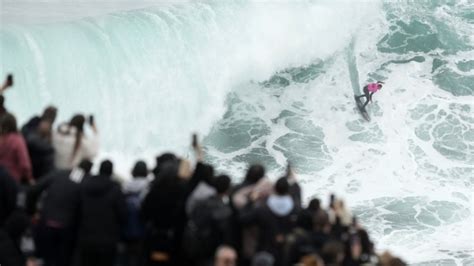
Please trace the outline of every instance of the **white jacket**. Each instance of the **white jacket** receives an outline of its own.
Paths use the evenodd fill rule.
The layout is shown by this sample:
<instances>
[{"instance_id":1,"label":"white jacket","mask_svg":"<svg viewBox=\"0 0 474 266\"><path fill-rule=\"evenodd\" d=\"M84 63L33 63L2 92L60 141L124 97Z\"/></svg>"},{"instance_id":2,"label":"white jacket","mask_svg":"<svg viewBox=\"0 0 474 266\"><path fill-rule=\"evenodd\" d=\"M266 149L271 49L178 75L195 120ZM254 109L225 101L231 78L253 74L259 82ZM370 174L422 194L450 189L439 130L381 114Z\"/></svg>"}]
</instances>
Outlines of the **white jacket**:
<instances>
[{"instance_id":1,"label":"white jacket","mask_svg":"<svg viewBox=\"0 0 474 266\"><path fill-rule=\"evenodd\" d=\"M84 159L92 160L96 156L98 152L99 146L98 134L94 132L89 136L83 135L78 150L73 159L73 151L75 143L76 137L76 128L71 128L66 124L60 126L60 131L54 131L52 140L55 151L55 165L57 169L71 169L76 166ZM68 131L69 128L69 133L62 133Z\"/></svg>"}]
</instances>

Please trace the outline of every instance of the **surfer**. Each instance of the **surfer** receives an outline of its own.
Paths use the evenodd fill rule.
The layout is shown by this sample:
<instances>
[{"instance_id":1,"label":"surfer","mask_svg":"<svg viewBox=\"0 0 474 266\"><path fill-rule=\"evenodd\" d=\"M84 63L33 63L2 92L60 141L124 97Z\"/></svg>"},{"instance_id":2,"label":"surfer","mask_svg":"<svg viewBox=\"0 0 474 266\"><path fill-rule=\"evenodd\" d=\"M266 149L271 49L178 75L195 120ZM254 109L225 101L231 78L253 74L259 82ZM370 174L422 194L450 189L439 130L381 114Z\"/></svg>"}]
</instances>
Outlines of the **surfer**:
<instances>
[{"instance_id":1,"label":"surfer","mask_svg":"<svg viewBox=\"0 0 474 266\"><path fill-rule=\"evenodd\" d=\"M364 86L363 90L364 94L362 95L356 96L356 100L360 100L359 99L364 97L366 98L366 102L363 104L362 108L366 108L364 107L370 102L368 101L372 102L372 95L376 92L381 89L384 83L382 81L378 81L375 83L369 83L368 85Z\"/></svg>"}]
</instances>

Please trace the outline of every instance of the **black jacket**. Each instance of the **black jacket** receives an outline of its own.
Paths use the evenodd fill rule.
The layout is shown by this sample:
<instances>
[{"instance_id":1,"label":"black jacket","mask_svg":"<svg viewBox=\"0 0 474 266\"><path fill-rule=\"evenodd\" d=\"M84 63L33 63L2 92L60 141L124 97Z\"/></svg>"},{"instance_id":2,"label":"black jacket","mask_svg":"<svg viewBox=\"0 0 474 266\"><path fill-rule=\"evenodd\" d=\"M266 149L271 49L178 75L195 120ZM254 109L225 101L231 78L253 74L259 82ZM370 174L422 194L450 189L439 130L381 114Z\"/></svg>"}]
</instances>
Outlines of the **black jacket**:
<instances>
[{"instance_id":1,"label":"black jacket","mask_svg":"<svg viewBox=\"0 0 474 266\"><path fill-rule=\"evenodd\" d=\"M31 119L28 123L24 125L22 129L22 133L25 139L30 157L31 159L33 175L36 178L40 178L52 171L54 168L54 149L51 143L40 136L37 132L38 127L42 119L36 116Z\"/></svg>"},{"instance_id":2,"label":"black jacket","mask_svg":"<svg viewBox=\"0 0 474 266\"><path fill-rule=\"evenodd\" d=\"M125 223L127 212L125 200L119 184L113 181L110 176L99 176L88 177L82 182L79 234L79 244L91 246L114 246L119 240L121 231L121 226Z\"/></svg>"},{"instance_id":3,"label":"black jacket","mask_svg":"<svg viewBox=\"0 0 474 266\"><path fill-rule=\"evenodd\" d=\"M81 185L81 180L72 180L71 175L71 170L57 170L46 176L34 186L30 190L28 194L27 203L29 213L34 213L36 208L37 202L40 195L44 192L47 192L42 202L42 208L40 217L43 222L53 222L63 227L71 227L76 225L79 213ZM87 174L86 176L82 178L87 178Z\"/></svg>"},{"instance_id":4,"label":"black jacket","mask_svg":"<svg viewBox=\"0 0 474 266\"><path fill-rule=\"evenodd\" d=\"M298 212L298 208L294 204L291 210L285 215L279 215L269 206L268 199L265 203L259 206L252 206L251 202L241 211L240 219L243 224L256 224L259 229L259 236L257 248L257 251L265 251L271 253L276 259L275 266L284 265L285 256L284 251L288 236L296 225Z\"/></svg>"},{"instance_id":5,"label":"black jacket","mask_svg":"<svg viewBox=\"0 0 474 266\"><path fill-rule=\"evenodd\" d=\"M6 220L14 210L16 208L18 188L14 178L10 176L6 170L0 165L0 228L4 224Z\"/></svg>"},{"instance_id":6,"label":"black jacket","mask_svg":"<svg viewBox=\"0 0 474 266\"><path fill-rule=\"evenodd\" d=\"M151 222L156 229L183 229L186 220L185 205L188 198L192 192L203 178L203 172L205 167L202 163L198 163L193 175L189 181L180 180L177 176L177 165L173 165L169 164L163 168L153 182L152 182L150 190L143 202L141 211L144 221Z\"/></svg>"}]
</instances>

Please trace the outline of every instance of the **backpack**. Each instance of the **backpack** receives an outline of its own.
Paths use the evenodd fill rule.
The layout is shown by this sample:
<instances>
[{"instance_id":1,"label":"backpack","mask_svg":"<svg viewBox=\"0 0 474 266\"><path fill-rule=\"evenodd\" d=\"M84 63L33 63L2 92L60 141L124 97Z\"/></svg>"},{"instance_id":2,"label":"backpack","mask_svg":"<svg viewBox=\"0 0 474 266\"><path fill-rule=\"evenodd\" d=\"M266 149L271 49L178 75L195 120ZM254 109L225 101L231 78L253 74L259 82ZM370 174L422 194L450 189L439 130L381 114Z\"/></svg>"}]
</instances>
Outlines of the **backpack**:
<instances>
[{"instance_id":1,"label":"backpack","mask_svg":"<svg viewBox=\"0 0 474 266\"><path fill-rule=\"evenodd\" d=\"M127 211L127 216L126 223L124 229L124 236L126 240L142 239L145 234L145 228L140 218L140 210L141 202L140 193L130 193L126 195L125 199Z\"/></svg>"},{"instance_id":2,"label":"backpack","mask_svg":"<svg viewBox=\"0 0 474 266\"><path fill-rule=\"evenodd\" d=\"M184 231L182 245L183 245L183 249L188 258L193 259L205 258L213 254L213 223L213 208L206 199L197 204L190 215Z\"/></svg>"}]
</instances>

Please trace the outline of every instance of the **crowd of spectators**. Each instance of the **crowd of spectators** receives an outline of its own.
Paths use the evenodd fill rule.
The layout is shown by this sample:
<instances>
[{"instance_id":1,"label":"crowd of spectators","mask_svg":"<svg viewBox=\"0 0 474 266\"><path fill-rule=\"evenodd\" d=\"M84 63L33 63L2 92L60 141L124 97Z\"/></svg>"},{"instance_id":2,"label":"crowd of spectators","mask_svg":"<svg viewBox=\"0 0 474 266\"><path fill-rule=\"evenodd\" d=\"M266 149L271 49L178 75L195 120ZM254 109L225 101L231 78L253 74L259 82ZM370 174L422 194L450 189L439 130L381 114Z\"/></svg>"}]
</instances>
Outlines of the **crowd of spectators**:
<instances>
[{"instance_id":1,"label":"crowd of spectators","mask_svg":"<svg viewBox=\"0 0 474 266\"><path fill-rule=\"evenodd\" d=\"M290 167L287 172L276 178L267 177L264 166L258 164L250 165L242 182L235 185L226 173L216 173L213 166L204 160L204 152L197 139L193 138L192 144L197 160L195 164L172 153L165 153L158 156L152 169L143 161L137 161L128 179L120 180L114 175L114 163L106 159L101 162L96 173L92 172L94 159L99 151L99 134L92 116L75 115L68 121L54 127L58 109L53 106L48 106L40 116L34 116L20 130L13 111L5 109L4 92L13 85L13 78L9 75L0 90L0 266L38 265L53 266L82 265L89 266L186 265L208 266L273 266L299 265L303 266L336 265L405 265L404 261L387 253L377 254L370 237L341 199L331 194L329 206L323 206L317 196L307 203L302 201L301 190L297 177Z\"/></svg>"}]
</instances>

